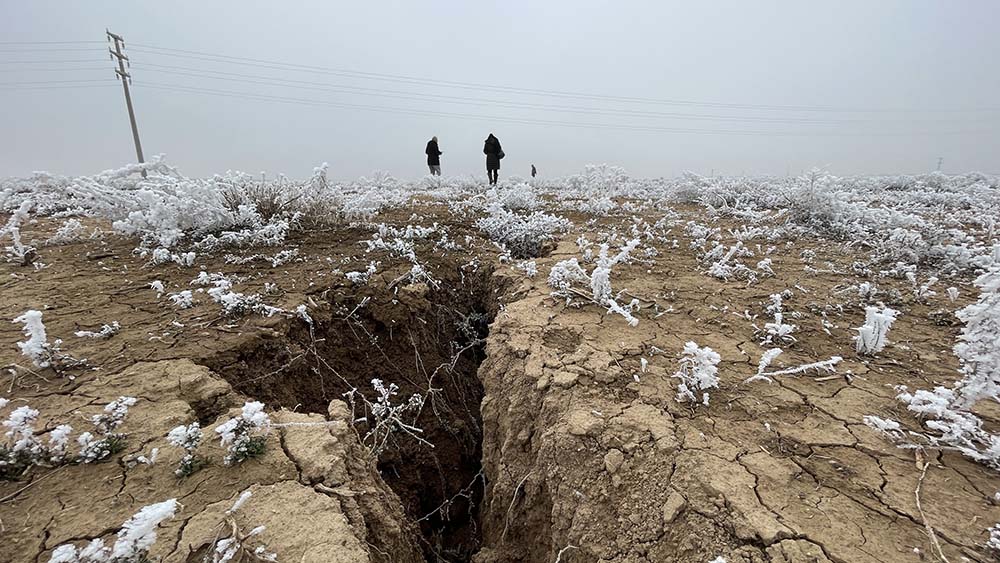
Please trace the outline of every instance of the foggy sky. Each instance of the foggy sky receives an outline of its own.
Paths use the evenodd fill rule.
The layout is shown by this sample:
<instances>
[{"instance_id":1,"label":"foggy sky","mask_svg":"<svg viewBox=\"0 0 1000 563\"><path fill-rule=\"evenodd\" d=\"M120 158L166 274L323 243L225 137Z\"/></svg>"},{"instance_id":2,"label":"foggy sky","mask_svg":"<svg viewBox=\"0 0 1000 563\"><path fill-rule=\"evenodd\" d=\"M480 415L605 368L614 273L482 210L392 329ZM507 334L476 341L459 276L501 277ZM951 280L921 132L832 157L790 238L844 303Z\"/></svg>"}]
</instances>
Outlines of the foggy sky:
<instances>
[{"instance_id":1,"label":"foggy sky","mask_svg":"<svg viewBox=\"0 0 1000 563\"><path fill-rule=\"evenodd\" d=\"M135 161L121 86L114 81L85 87L56 81L114 78L106 44L26 44L22 42L104 40L104 27L124 36L134 67L133 95L146 158L161 152L186 175L203 176L231 169L303 177L321 162L329 162L333 178L351 178L381 169L404 179L426 174L424 145L433 134L439 136L444 174L484 174L482 140L494 131L506 150L500 176L526 175L533 162L543 177L575 173L588 163L619 164L635 177L674 176L688 170L703 174L794 174L817 165L837 174L917 173L933 170L942 156L944 172L1000 172L1000 33L1000 1L857 1L605 2L586 0L482 2L256 2L244 0L147 2L0 0L0 177L40 171L84 175ZM143 45L283 63L246 65L153 53ZM160 89L156 85L191 87L319 102L309 105ZM595 100L471 88L472 84L595 95ZM386 81L338 76L323 68L392 75ZM247 83L235 73L281 84ZM316 67L310 72L288 70L288 63ZM632 103L612 97L642 98L662 103ZM538 106L586 108L582 114ZM401 77L461 84L424 84ZM371 91L335 92L346 86ZM228 80L190 76L201 72Z\"/></svg>"}]
</instances>

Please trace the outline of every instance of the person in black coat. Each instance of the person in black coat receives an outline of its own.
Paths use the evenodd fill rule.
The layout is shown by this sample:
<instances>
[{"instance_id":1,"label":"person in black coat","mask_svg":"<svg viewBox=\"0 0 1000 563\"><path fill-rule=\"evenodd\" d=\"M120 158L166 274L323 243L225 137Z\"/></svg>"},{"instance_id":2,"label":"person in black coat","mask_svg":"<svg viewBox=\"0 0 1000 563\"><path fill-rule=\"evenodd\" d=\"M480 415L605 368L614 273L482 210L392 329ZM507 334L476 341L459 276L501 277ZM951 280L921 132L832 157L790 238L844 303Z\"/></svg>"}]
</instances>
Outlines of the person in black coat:
<instances>
[{"instance_id":1,"label":"person in black coat","mask_svg":"<svg viewBox=\"0 0 1000 563\"><path fill-rule=\"evenodd\" d=\"M425 151L427 158L427 163L430 170L430 174L439 176L441 175L440 160L440 155L444 153L439 150L437 137L435 135L427 144Z\"/></svg>"},{"instance_id":2,"label":"person in black coat","mask_svg":"<svg viewBox=\"0 0 1000 563\"><path fill-rule=\"evenodd\" d=\"M504 153L498 139L491 133L490 133L484 144L484 149L483 151L486 156L486 166L490 185L496 185L498 180L498 173L500 166L500 160L504 157Z\"/></svg>"}]
</instances>

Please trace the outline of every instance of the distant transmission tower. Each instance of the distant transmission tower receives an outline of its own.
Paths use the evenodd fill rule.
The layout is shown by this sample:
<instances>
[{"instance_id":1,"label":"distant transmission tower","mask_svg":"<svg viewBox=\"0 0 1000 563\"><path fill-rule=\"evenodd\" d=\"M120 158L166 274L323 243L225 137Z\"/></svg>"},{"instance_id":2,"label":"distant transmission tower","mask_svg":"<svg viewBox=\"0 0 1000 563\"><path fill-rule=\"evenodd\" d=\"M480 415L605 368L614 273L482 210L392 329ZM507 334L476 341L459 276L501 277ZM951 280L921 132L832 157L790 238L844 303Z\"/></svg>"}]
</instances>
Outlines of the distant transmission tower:
<instances>
[{"instance_id":1,"label":"distant transmission tower","mask_svg":"<svg viewBox=\"0 0 1000 563\"><path fill-rule=\"evenodd\" d=\"M136 122L129 86L131 80L131 76L126 70L126 64L129 60L122 50L124 46L124 39L118 35L106 30L107 37L109 42L114 41L114 50L109 49L112 60L117 59L118 67L115 71L118 79L122 82L128 114L130 119L131 127L138 163L144 163L144 159ZM144 169L141 174L144 178L147 176Z\"/></svg>"},{"instance_id":2,"label":"distant transmission tower","mask_svg":"<svg viewBox=\"0 0 1000 563\"><path fill-rule=\"evenodd\" d=\"M937 171L941 171L942 161L943 163L943 157L939 157L938 160L937 167Z\"/></svg>"}]
</instances>

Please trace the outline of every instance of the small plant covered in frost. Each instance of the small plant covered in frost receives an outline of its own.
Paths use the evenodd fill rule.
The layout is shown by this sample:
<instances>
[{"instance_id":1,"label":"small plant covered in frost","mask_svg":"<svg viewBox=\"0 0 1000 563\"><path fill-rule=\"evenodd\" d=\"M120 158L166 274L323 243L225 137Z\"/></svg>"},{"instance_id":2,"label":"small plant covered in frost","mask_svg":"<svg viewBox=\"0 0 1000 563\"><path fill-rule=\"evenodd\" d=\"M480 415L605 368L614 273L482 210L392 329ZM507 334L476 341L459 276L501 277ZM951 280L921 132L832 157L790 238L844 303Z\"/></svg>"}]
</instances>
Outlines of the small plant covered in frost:
<instances>
[{"instance_id":1,"label":"small plant covered in frost","mask_svg":"<svg viewBox=\"0 0 1000 563\"><path fill-rule=\"evenodd\" d=\"M0 240L6 237L11 238L11 245L4 248L8 257L8 261L14 261L21 265L27 265L33 260L35 249L29 246L25 245L21 242L20 224L28 218L28 214L34 203L29 200L23 202L13 213L4 227L0 231Z\"/></svg>"},{"instance_id":2,"label":"small plant covered in frost","mask_svg":"<svg viewBox=\"0 0 1000 563\"><path fill-rule=\"evenodd\" d=\"M82 433L77 439L80 449L79 460L84 463L91 463L123 450L125 435L116 431L124 421L130 407L136 403L137 399L130 397L120 397L106 405L102 414L94 415L91 419L95 427L96 436L89 432Z\"/></svg>"},{"instance_id":3,"label":"small plant covered in frost","mask_svg":"<svg viewBox=\"0 0 1000 563\"><path fill-rule=\"evenodd\" d=\"M221 445L228 450L224 460L225 465L237 464L249 458L260 456L264 453L267 435L271 426L270 417L263 411L264 405L257 401L245 403L239 416L233 418L215 428L215 432L220 436Z\"/></svg>"},{"instance_id":4,"label":"small plant covered in frost","mask_svg":"<svg viewBox=\"0 0 1000 563\"><path fill-rule=\"evenodd\" d=\"M225 563L231 561L259 561L274 562L278 561L276 553L268 552L265 545L261 544L254 546L250 544L250 540L264 532L266 528L265 526L257 526L245 532L237 520L237 511L252 497L252 493L249 489L242 492L230 509L226 511L224 521L219 524L220 530L209 550L211 559L206 556L204 561L214 563ZM228 528L229 535L224 537L224 528Z\"/></svg>"},{"instance_id":5,"label":"small plant covered in frost","mask_svg":"<svg viewBox=\"0 0 1000 563\"><path fill-rule=\"evenodd\" d=\"M183 290L176 293L171 293L167 296L173 304L175 306L182 309L186 309L192 307L194 303L193 298L193 294L191 290Z\"/></svg>"},{"instance_id":6,"label":"small plant covered in frost","mask_svg":"<svg viewBox=\"0 0 1000 563\"><path fill-rule=\"evenodd\" d=\"M767 311L773 314L773 322L766 323L761 333L763 337L761 343L764 345L771 345L779 343L792 343L796 342L796 338L790 334L797 328L796 325L784 323L783 300L782 294L771 294L772 303L767 306ZM789 296L791 292L786 292Z\"/></svg>"},{"instance_id":7,"label":"small plant covered in frost","mask_svg":"<svg viewBox=\"0 0 1000 563\"><path fill-rule=\"evenodd\" d=\"M167 435L168 442L172 445L183 449L185 453L178 465L174 473L180 477L186 477L194 473L205 462L196 455L196 450L203 440L203 431L197 421L186 426L182 425L173 428Z\"/></svg>"},{"instance_id":8,"label":"small plant covered in frost","mask_svg":"<svg viewBox=\"0 0 1000 563\"><path fill-rule=\"evenodd\" d=\"M839 356L834 356L827 360L812 363L784 369L768 372L766 370L770 365L783 351L779 348L772 348L763 353L759 361L757 373L744 381L744 383L750 383L756 381L761 380L771 383L773 376L787 375L794 375L814 370L818 372L834 372L837 364L844 359Z\"/></svg>"},{"instance_id":9,"label":"small plant covered in frost","mask_svg":"<svg viewBox=\"0 0 1000 563\"><path fill-rule=\"evenodd\" d=\"M36 425L40 413L26 404L13 410L2 424L5 431L6 443L0 443L0 478L15 478L33 466L50 466L67 462L88 463L99 461L123 449L126 435L115 432L125 419L129 408L137 400L129 397L121 397L105 406L103 413L91 417L95 433L83 432L76 440L80 451L75 455L69 455L70 438L73 428L67 424L59 425L49 433L47 442L43 443L37 434ZM0 412L8 405L8 400L0 398Z\"/></svg>"},{"instance_id":10,"label":"small plant covered in frost","mask_svg":"<svg viewBox=\"0 0 1000 563\"><path fill-rule=\"evenodd\" d=\"M42 368L49 367L53 360L57 358L61 340L57 340L50 344L47 339L46 329L42 321L42 312L35 310L29 310L12 321L16 323L21 323L25 326L21 329L28 340L17 344L23 355L29 358L36 367Z\"/></svg>"},{"instance_id":11,"label":"small plant covered in frost","mask_svg":"<svg viewBox=\"0 0 1000 563\"><path fill-rule=\"evenodd\" d=\"M401 431L425 444L430 444L418 435L424 431L402 420L405 414L418 412L423 405L423 397L419 394L412 394L408 401L397 404L392 404L392 398L398 395L398 386L392 382L387 388L381 380L376 378L371 381L372 386L377 395L376 401L372 403L366 402L371 415L358 420L367 422L370 429L363 438L363 442L376 457L384 451L390 439L396 431ZM348 392L348 397L353 399L354 392Z\"/></svg>"},{"instance_id":12,"label":"small plant covered in frost","mask_svg":"<svg viewBox=\"0 0 1000 563\"><path fill-rule=\"evenodd\" d=\"M476 226L492 240L504 246L516 258L532 258L540 255L544 247L555 239L556 235L570 229L571 223L567 219L537 211L524 215L510 211L497 204L487 208L487 216L476 221Z\"/></svg>"},{"instance_id":13,"label":"small plant covered in frost","mask_svg":"<svg viewBox=\"0 0 1000 563\"><path fill-rule=\"evenodd\" d=\"M699 403L709 405L709 396L707 389L718 387L719 380L717 366L721 360L721 356L709 347L700 347L694 342L690 341L685 344L682 353L679 370L671 377L680 379L676 401L681 402L688 402ZM700 392L701 397L697 397Z\"/></svg>"},{"instance_id":14,"label":"small plant covered in frost","mask_svg":"<svg viewBox=\"0 0 1000 563\"><path fill-rule=\"evenodd\" d=\"M855 337L857 354L872 355L883 350L888 341L887 334L899 311L883 306L878 307L869 306L865 308L866 315L865 322L862 326L856 329L859 334Z\"/></svg>"},{"instance_id":15,"label":"small plant covered in frost","mask_svg":"<svg viewBox=\"0 0 1000 563\"><path fill-rule=\"evenodd\" d=\"M77 331L73 334L80 338L85 338L106 339L120 332L121 327L119 321L114 321L110 324L103 324L99 332L87 331Z\"/></svg>"},{"instance_id":16,"label":"small plant covered in frost","mask_svg":"<svg viewBox=\"0 0 1000 563\"><path fill-rule=\"evenodd\" d=\"M639 245L639 239L631 239L613 256L609 255L609 247L606 243L601 245L593 270L588 275L575 257L556 263L551 270L548 279L548 285L554 289L552 295L565 297L568 305L574 296L587 298L594 303L608 308L608 312L619 314L632 326L638 325L638 319L631 312L639 306L638 299L634 299L626 306L621 306L616 300L618 296L613 295L610 279L613 266L628 261L630 253ZM573 284L586 285L589 293L585 290L575 288Z\"/></svg>"},{"instance_id":17,"label":"small plant covered in frost","mask_svg":"<svg viewBox=\"0 0 1000 563\"><path fill-rule=\"evenodd\" d=\"M49 563L142 563L148 561L147 554L157 540L157 528L161 522L174 516L178 504L175 498L163 502L145 506L123 524L113 545L109 547L99 538L93 540L81 549L70 543L60 545L53 550Z\"/></svg>"},{"instance_id":18,"label":"small plant covered in frost","mask_svg":"<svg viewBox=\"0 0 1000 563\"><path fill-rule=\"evenodd\" d=\"M981 291L979 300L955 313L966 323L953 350L961 363L962 378L951 388L939 386L930 391L920 390L912 392L901 386L897 398L907 404L907 408L921 418L926 431L904 431L898 422L873 416L865 417L865 422L903 447L918 447L924 445L957 451L970 458L1000 470L1000 436L992 433L983 427L983 421L970 410L980 400L1000 400L1000 263L974 281Z\"/></svg>"}]
</instances>

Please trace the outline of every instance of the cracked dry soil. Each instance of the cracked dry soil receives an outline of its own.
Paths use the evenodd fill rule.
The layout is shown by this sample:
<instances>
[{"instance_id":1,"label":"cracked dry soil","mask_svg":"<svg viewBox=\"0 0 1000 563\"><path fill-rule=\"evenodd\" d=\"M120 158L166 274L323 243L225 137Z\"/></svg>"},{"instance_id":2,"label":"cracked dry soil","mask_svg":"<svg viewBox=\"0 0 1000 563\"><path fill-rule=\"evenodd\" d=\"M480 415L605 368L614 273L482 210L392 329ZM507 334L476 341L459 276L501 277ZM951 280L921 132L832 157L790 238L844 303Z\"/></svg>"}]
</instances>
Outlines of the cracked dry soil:
<instances>
[{"instance_id":1,"label":"cracked dry soil","mask_svg":"<svg viewBox=\"0 0 1000 563\"><path fill-rule=\"evenodd\" d=\"M927 321L940 304L905 303L885 352L871 360L854 356L850 338L865 313L833 291L853 276L804 272L797 254L807 247L847 272L855 255L817 240L801 240L773 255L776 276L751 286L704 277L683 236L679 250L656 242L658 256L615 269L611 283L648 302L635 329L593 305L574 307L550 296L543 276L556 261L577 255L576 235L593 235L627 220L605 217L565 235L549 256L536 259L541 276L529 278L497 258L481 235L439 205L422 207L426 220L451 221L452 239L468 234L482 244L445 255L424 243L416 251L442 286L389 287L409 265L397 258L364 254L357 243L370 233L350 227L291 240L306 259L279 267L228 264L208 256L202 269L241 275L248 290L276 282L281 289L273 304L289 309L308 302L315 329L292 317L223 319L211 303L180 312L152 298L150 280L185 288L196 272L174 267L148 267L130 254L134 242L113 237L42 249L43 271L0 265L2 295L0 317L13 318L30 306L43 311L49 333L95 369L77 370L73 381L48 372L11 378L0 394L41 410L40 429L81 420L120 394L139 397L122 429L129 434L126 450L107 463L32 470L18 481L0 481L0 561L44 561L60 543L113 536L122 522L146 504L176 497L184 507L160 528L152 559L200 562L218 534L226 510L247 487L255 493L238 516L247 526L267 526L260 539L282 561L705 562L722 555L731 563L898 562L939 560L926 531L931 527L949 561L995 561L982 545L1000 510L991 500L1000 485L998 475L953 453L899 450L862 424L863 415L876 414L915 423L894 400L894 384L926 388L954 381L958 365L949 350L960 327ZM225 468L217 441L206 440L201 453L212 462L185 480L172 475L181 453L165 444L169 428L196 420L212 429L249 398L264 401L276 423L324 423L276 428L262 457ZM439 388L418 419L434 449L404 437L375 460L358 440L365 432L341 394L350 386L366 389L372 376L399 384L402 394ZM795 287L785 311L798 311L798 343L785 347L784 366L844 356L836 377L798 376L746 384L763 350L744 311L759 315L770 294ZM719 352L721 384L705 408L676 403L676 355L688 339ZM346 271L380 259L383 271L362 287L331 275L330 257ZM123 331L106 341L71 339L72 331L120 321ZM17 327L0 326L0 364L16 363ZM129 459L160 446L160 460L151 466L129 464ZM28 233L40 239L59 225L41 220ZM384 216L385 222L406 225L411 209ZM921 487L922 517L914 497L924 463L929 463ZM967 280L956 280L966 301L974 295ZM988 407L980 414L992 425L998 416ZM680 209L685 218L700 218L696 209ZM822 313L834 327L821 330Z\"/></svg>"}]
</instances>

